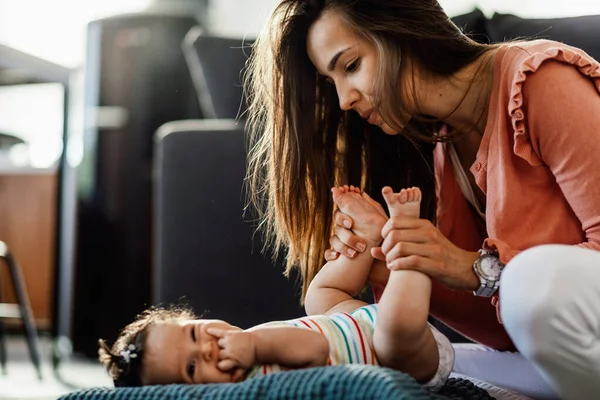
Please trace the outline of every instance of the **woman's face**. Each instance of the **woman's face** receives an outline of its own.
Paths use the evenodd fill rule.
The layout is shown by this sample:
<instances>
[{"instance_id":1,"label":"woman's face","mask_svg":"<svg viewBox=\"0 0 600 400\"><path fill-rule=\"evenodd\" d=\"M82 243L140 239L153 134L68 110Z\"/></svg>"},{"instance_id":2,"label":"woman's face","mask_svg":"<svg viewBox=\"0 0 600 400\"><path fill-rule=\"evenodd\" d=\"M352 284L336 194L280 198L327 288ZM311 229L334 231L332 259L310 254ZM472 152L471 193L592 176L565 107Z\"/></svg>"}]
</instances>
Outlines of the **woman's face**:
<instances>
[{"instance_id":1,"label":"woman's face","mask_svg":"<svg viewBox=\"0 0 600 400\"><path fill-rule=\"evenodd\" d=\"M307 40L307 50L310 59L320 74L327 77L329 81L335 85L342 110L353 110L370 123L380 127L386 134L393 135L398 133L383 121L380 115L374 107L373 94L374 82L378 64L378 58L377 51L374 45L361 36L349 29L341 17L335 12L325 12L309 29Z\"/></svg>"}]
</instances>

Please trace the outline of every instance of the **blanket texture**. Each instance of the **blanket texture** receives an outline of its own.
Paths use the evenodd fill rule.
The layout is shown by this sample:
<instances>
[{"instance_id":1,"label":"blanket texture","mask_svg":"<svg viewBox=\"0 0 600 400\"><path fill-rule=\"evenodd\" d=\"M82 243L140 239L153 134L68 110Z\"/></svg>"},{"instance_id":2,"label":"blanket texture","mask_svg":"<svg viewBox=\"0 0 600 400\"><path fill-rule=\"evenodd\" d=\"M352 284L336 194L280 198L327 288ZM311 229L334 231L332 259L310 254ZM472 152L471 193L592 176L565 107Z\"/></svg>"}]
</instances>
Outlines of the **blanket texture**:
<instances>
[{"instance_id":1,"label":"blanket texture","mask_svg":"<svg viewBox=\"0 0 600 400\"><path fill-rule=\"evenodd\" d=\"M217 400L247 400L254 399L277 400L327 399L336 400L396 399L435 400L452 398L479 399L489 398L485 392L478 391L471 394L461 390L466 397L454 397L455 393L446 393L442 395L435 395L425 390L413 379L407 375L387 368L356 364L349 365L322 367L290 371L247 380L241 383L231 384L187 385L162 385L131 388L95 388L76 391L60 398L60 400L198 400L206 399Z\"/></svg>"}]
</instances>

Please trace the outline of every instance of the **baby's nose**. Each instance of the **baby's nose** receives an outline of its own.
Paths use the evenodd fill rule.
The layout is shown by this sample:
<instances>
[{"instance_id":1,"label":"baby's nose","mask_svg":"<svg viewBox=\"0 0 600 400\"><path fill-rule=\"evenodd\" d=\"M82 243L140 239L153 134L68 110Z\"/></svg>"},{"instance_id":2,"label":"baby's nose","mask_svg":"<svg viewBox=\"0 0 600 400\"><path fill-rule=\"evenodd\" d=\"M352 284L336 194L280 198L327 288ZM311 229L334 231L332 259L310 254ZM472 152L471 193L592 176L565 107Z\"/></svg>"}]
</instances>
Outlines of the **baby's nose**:
<instances>
[{"instance_id":1,"label":"baby's nose","mask_svg":"<svg viewBox=\"0 0 600 400\"><path fill-rule=\"evenodd\" d=\"M208 362L211 361L212 357L213 349L213 340L205 340L201 345L201 353L204 360Z\"/></svg>"}]
</instances>

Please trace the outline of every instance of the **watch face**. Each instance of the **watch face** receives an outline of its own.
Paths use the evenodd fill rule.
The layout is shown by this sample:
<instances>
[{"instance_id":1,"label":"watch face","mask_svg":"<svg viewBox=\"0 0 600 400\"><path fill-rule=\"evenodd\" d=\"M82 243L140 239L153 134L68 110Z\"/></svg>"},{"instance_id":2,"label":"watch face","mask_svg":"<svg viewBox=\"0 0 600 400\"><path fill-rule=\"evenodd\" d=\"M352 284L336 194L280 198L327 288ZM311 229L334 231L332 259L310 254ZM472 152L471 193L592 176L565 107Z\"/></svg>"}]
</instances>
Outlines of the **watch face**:
<instances>
[{"instance_id":1,"label":"watch face","mask_svg":"<svg viewBox=\"0 0 600 400\"><path fill-rule=\"evenodd\" d=\"M501 264L498 259L494 256L490 255L485 255L480 258L479 266L480 264L480 269L483 275L489 279L495 280L499 278L501 271Z\"/></svg>"}]
</instances>

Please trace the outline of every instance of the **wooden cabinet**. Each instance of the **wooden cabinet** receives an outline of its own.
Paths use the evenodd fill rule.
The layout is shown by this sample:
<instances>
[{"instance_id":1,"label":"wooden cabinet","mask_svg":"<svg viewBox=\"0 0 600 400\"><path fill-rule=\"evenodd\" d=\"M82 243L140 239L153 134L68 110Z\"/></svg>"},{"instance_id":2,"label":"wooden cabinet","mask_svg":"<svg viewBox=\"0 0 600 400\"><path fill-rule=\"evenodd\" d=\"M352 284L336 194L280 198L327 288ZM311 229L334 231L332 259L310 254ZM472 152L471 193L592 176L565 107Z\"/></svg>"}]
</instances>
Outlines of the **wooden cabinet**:
<instances>
[{"instance_id":1,"label":"wooden cabinet","mask_svg":"<svg viewBox=\"0 0 600 400\"><path fill-rule=\"evenodd\" d=\"M45 171L28 170L22 171L17 170L13 171L0 171L0 240L6 243L21 267L37 328L44 329L51 329L52 313L56 234L57 186L57 174L55 170ZM1 263L0 270L3 289L3 302L16 302L6 263Z\"/></svg>"}]
</instances>

